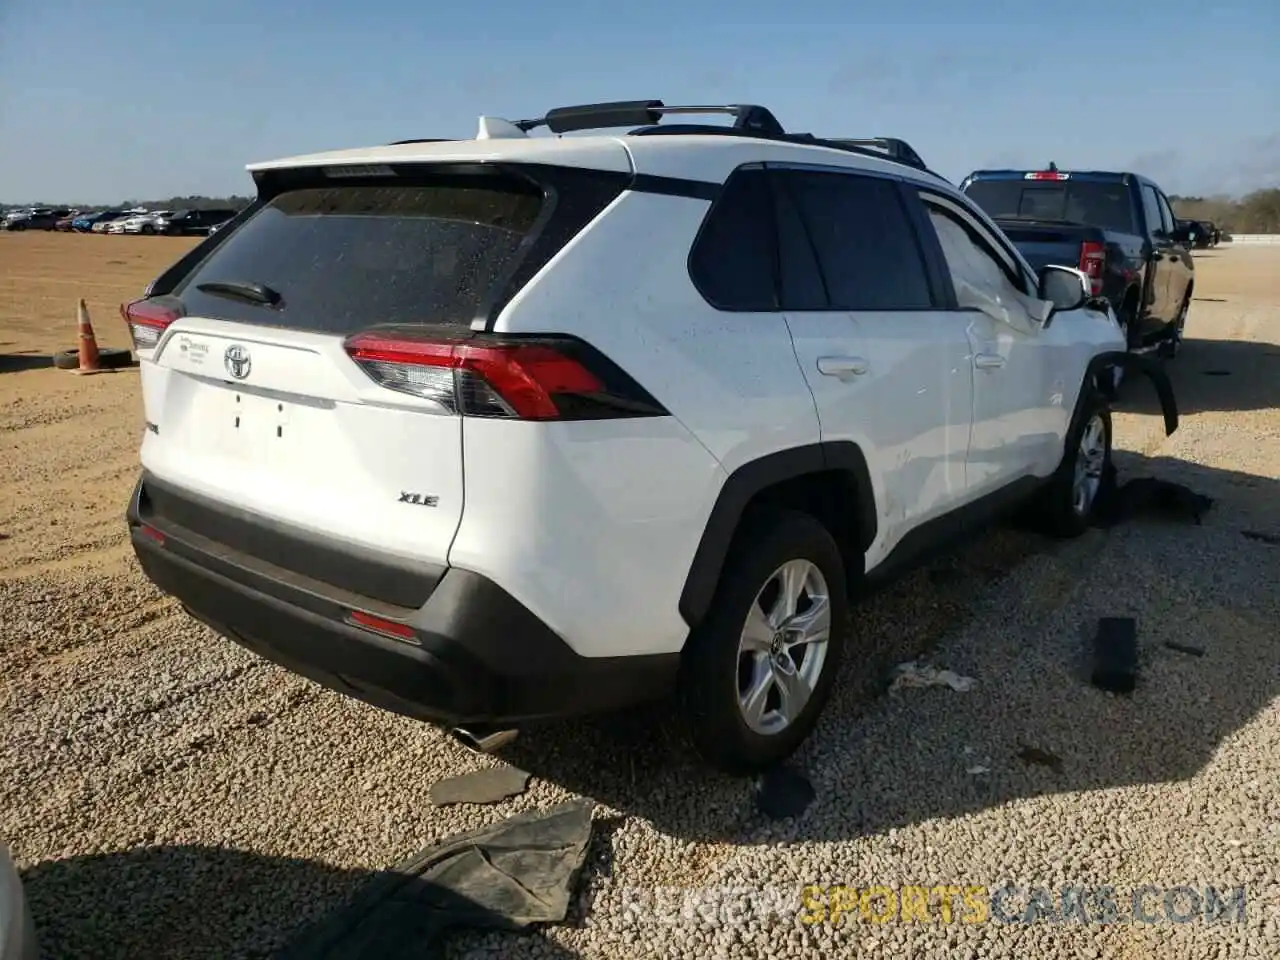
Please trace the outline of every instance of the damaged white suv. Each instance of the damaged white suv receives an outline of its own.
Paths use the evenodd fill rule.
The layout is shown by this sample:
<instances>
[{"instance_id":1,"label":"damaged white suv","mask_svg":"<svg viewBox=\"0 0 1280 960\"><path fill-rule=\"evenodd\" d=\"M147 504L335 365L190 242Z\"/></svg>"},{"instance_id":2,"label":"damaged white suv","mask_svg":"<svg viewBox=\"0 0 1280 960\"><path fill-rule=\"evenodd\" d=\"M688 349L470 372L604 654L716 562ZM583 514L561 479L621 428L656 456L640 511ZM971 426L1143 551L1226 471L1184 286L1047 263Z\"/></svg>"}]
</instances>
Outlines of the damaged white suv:
<instances>
[{"instance_id":1,"label":"damaged white suv","mask_svg":"<svg viewBox=\"0 0 1280 960\"><path fill-rule=\"evenodd\" d=\"M1109 365L1128 362L1115 320L1087 307L1087 279L1066 266L1034 274L992 221L899 140L839 140L789 133L762 107L680 108L645 100L557 109L534 121L482 120L476 140L406 142L254 164L257 201L156 280L144 299L123 307L141 365L146 421L140 480L128 511L133 543L145 572L198 619L257 653L351 696L446 727L477 744L541 718L610 710L677 692L693 742L711 764L748 772L784 759L814 726L843 656L859 656L850 597L934 548L1026 501L1050 531L1071 536L1086 527L1110 452ZM661 123L669 114L728 113L733 125ZM569 137L529 135L541 126L554 133L636 127L625 133Z\"/></svg>"}]
</instances>

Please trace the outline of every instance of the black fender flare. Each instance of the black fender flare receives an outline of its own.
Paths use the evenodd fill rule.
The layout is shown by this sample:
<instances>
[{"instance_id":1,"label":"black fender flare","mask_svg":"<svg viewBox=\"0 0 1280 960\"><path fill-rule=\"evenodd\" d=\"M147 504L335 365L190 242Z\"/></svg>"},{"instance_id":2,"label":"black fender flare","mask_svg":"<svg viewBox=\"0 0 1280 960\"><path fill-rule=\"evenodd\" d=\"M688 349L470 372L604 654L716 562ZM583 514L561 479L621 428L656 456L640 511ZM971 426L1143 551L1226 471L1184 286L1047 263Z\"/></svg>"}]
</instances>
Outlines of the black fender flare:
<instances>
[{"instance_id":1,"label":"black fender flare","mask_svg":"<svg viewBox=\"0 0 1280 960\"><path fill-rule=\"evenodd\" d=\"M752 499L769 487L810 474L829 471L847 472L854 489L857 505L859 550L865 552L877 533L877 515L874 491L866 458L858 445L850 441L828 441L775 452L740 466L729 475L717 496L692 561L678 604L679 613L691 629L698 626L708 613L718 586L722 569L743 515Z\"/></svg>"},{"instance_id":2,"label":"black fender flare","mask_svg":"<svg viewBox=\"0 0 1280 960\"><path fill-rule=\"evenodd\" d=\"M1152 382L1161 405L1167 437L1176 431L1179 425L1179 414L1175 395L1170 381L1162 363L1147 356L1133 354L1123 351L1109 351L1093 357L1086 369L1071 424L1073 429L1082 413L1084 404L1091 389L1100 389L1110 402L1115 399L1114 379L1110 373L1117 368L1124 370L1126 378L1132 373L1141 373Z\"/></svg>"}]
</instances>

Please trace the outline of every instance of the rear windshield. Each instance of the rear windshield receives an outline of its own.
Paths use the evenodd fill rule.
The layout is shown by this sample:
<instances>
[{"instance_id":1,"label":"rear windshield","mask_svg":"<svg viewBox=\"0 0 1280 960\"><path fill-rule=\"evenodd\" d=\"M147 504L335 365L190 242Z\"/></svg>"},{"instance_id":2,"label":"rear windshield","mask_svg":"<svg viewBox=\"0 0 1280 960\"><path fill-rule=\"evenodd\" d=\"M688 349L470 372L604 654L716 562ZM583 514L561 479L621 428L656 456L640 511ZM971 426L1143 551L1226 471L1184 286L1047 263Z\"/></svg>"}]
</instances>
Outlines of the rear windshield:
<instances>
[{"instance_id":1,"label":"rear windshield","mask_svg":"<svg viewBox=\"0 0 1280 960\"><path fill-rule=\"evenodd\" d=\"M1073 222L1121 232L1135 233L1134 217L1128 188L1123 182L994 180L976 180L965 189L966 195L985 210L993 219L1006 218L1045 219Z\"/></svg>"},{"instance_id":2,"label":"rear windshield","mask_svg":"<svg viewBox=\"0 0 1280 960\"><path fill-rule=\"evenodd\" d=\"M542 197L531 185L474 179L410 185L340 185L293 190L279 195L238 228L174 290L192 315L345 335L375 324L418 322L467 326L504 278L541 209ZM214 281L265 285L280 296L275 307L204 292L198 286Z\"/></svg>"}]
</instances>

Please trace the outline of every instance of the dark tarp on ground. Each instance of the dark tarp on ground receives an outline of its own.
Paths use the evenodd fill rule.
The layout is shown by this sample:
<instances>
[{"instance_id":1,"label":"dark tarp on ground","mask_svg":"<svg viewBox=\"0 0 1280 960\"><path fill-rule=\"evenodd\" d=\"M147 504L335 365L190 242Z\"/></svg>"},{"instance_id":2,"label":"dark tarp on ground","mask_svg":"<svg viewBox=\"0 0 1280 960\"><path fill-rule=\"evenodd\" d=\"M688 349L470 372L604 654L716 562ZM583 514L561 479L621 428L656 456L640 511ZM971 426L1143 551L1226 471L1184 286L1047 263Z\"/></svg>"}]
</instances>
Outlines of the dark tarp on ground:
<instances>
[{"instance_id":1,"label":"dark tarp on ground","mask_svg":"<svg viewBox=\"0 0 1280 960\"><path fill-rule=\"evenodd\" d=\"M278 955L285 960L367 958L384 960L435 955L425 949L451 928L523 929L534 923L564 921L574 883L584 862L591 831L594 800L576 799L546 810L534 811L446 839L371 881L355 900L309 928Z\"/></svg>"}]
</instances>

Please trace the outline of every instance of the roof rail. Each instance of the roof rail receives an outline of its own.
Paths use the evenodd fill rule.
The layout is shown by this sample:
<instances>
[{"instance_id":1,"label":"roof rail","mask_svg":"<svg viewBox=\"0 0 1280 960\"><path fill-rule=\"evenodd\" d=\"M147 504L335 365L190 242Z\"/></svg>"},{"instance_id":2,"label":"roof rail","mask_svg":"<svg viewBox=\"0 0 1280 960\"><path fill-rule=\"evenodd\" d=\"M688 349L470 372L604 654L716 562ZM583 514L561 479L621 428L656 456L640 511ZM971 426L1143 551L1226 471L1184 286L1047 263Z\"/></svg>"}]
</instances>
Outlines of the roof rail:
<instances>
[{"instance_id":1,"label":"roof rail","mask_svg":"<svg viewBox=\"0 0 1280 960\"><path fill-rule=\"evenodd\" d=\"M937 176L906 141L895 138L820 138L808 133L788 133L770 110L760 105L746 104L669 106L657 99L611 102L565 106L549 110L544 117L513 121L487 115L480 118L477 139L519 138L542 126L556 134L617 127L633 127L629 135L719 135L756 137L784 142L827 147L898 162ZM731 126L692 123L663 125L659 122L666 116L721 114L732 117ZM399 140L399 144L437 142L443 140Z\"/></svg>"},{"instance_id":2,"label":"roof rail","mask_svg":"<svg viewBox=\"0 0 1280 960\"><path fill-rule=\"evenodd\" d=\"M922 169L926 169L923 160L910 144L904 140L896 138L870 138L860 139L832 138L829 142L834 144L876 151L882 151L891 159L897 160Z\"/></svg>"},{"instance_id":3,"label":"roof rail","mask_svg":"<svg viewBox=\"0 0 1280 960\"><path fill-rule=\"evenodd\" d=\"M667 106L660 100L638 100L568 106L551 109L543 118L516 121L514 125L525 132L544 126L554 133L625 126L648 126L658 124L663 117L668 115L725 114L733 117L732 130L767 135L784 135L785 131L774 115L764 107L751 104L685 106Z\"/></svg>"}]
</instances>

